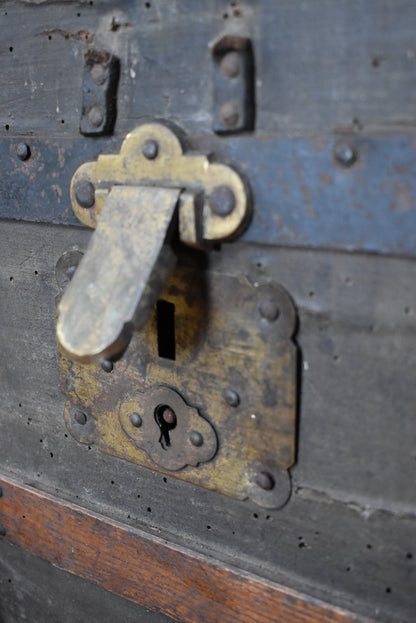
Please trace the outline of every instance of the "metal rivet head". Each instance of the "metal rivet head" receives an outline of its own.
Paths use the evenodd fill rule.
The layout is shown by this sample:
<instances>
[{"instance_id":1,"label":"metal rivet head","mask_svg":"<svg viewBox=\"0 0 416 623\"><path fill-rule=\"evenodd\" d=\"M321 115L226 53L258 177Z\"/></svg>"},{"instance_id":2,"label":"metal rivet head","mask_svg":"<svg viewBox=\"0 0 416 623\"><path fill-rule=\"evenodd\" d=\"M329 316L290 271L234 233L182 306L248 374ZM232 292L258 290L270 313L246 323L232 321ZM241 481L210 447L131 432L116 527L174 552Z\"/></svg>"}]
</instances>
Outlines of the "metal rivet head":
<instances>
[{"instance_id":1,"label":"metal rivet head","mask_svg":"<svg viewBox=\"0 0 416 623\"><path fill-rule=\"evenodd\" d=\"M225 217L230 215L233 211L235 207L236 203L235 195L234 194L230 187L223 185L215 188L209 196L208 202L211 210L214 214L221 217Z\"/></svg>"},{"instance_id":2,"label":"metal rivet head","mask_svg":"<svg viewBox=\"0 0 416 623\"><path fill-rule=\"evenodd\" d=\"M73 416L76 422L80 425L85 425L87 421L87 417L86 414L81 411L77 410L74 414Z\"/></svg>"},{"instance_id":3,"label":"metal rivet head","mask_svg":"<svg viewBox=\"0 0 416 623\"><path fill-rule=\"evenodd\" d=\"M231 100L224 103L221 107L219 113L219 117L222 124L224 126L231 129L235 127L238 123L240 118L240 111L238 103L235 101Z\"/></svg>"},{"instance_id":4,"label":"metal rivet head","mask_svg":"<svg viewBox=\"0 0 416 623\"><path fill-rule=\"evenodd\" d=\"M96 63L92 65L90 70L90 74L93 81L97 86L103 85L107 77L108 73L108 69L100 63Z\"/></svg>"},{"instance_id":5,"label":"metal rivet head","mask_svg":"<svg viewBox=\"0 0 416 623\"><path fill-rule=\"evenodd\" d=\"M95 128L97 128L101 126L104 120L103 112L99 106L93 106L88 113L88 121L91 126Z\"/></svg>"},{"instance_id":6,"label":"metal rivet head","mask_svg":"<svg viewBox=\"0 0 416 623\"><path fill-rule=\"evenodd\" d=\"M241 61L239 53L235 51L231 51L224 55L222 59L220 64L220 68L224 76L229 78L233 78L238 76L241 70Z\"/></svg>"},{"instance_id":7,"label":"metal rivet head","mask_svg":"<svg viewBox=\"0 0 416 623\"><path fill-rule=\"evenodd\" d=\"M165 407L165 408L162 413L162 418L166 424L172 425L176 424L176 420L177 420L175 412L169 407Z\"/></svg>"},{"instance_id":8,"label":"metal rivet head","mask_svg":"<svg viewBox=\"0 0 416 623\"><path fill-rule=\"evenodd\" d=\"M31 154L30 148L26 143L22 142L17 145L16 150L16 154L18 158L22 161L24 161L28 160Z\"/></svg>"},{"instance_id":9,"label":"metal rivet head","mask_svg":"<svg viewBox=\"0 0 416 623\"><path fill-rule=\"evenodd\" d=\"M135 412L130 415L130 418L129 418L132 425L133 426L137 428L140 428L142 425L142 418L139 413Z\"/></svg>"},{"instance_id":10,"label":"metal rivet head","mask_svg":"<svg viewBox=\"0 0 416 623\"><path fill-rule=\"evenodd\" d=\"M269 472L263 471L259 473L258 473L255 479L255 483L262 489L266 491L269 491L273 489L275 485L275 481L273 476Z\"/></svg>"},{"instance_id":11,"label":"metal rivet head","mask_svg":"<svg viewBox=\"0 0 416 623\"><path fill-rule=\"evenodd\" d=\"M233 407L237 407L240 403L240 398L239 394L235 391L231 389L227 389L224 393L224 398L228 405Z\"/></svg>"},{"instance_id":12,"label":"metal rivet head","mask_svg":"<svg viewBox=\"0 0 416 623\"><path fill-rule=\"evenodd\" d=\"M336 161L341 165L345 167L349 167L353 165L356 161L358 157L358 153L355 147L347 142L342 142L335 145L333 154Z\"/></svg>"},{"instance_id":13,"label":"metal rivet head","mask_svg":"<svg viewBox=\"0 0 416 623\"><path fill-rule=\"evenodd\" d=\"M193 431L190 433L190 437L189 437L191 442L195 447L199 447L203 445L203 438L202 434L197 431Z\"/></svg>"},{"instance_id":14,"label":"metal rivet head","mask_svg":"<svg viewBox=\"0 0 416 623\"><path fill-rule=\"evenodd\" d=\"M159 150L159 145L157 141L153 139L147 139L144 143L142 149L142 153L145 158L149 160L153 160L154 159L158 156Z\"/></svg>"},{"instance_id":15,"label":"metal rivet head","mask_svg":"<svg viewBox=\"0 0 416 623\"><path fill-rule=\"evenodd\" d=\"M271 322L275 321L278 317L280 312L279 308L275 302L269 299L262 302L259 307L259 311L262 317L268 321Z\"/></svg>"},{"instance_id":16,"label":"metal rivet head","mask_svg":"<svg viewBox=\"0 0 416 623\"><path fill-rule=\"evenodd\" d=\"M77 183L75 187L75 197L77 202L81 207L86 208L91 208L95 203L95 189L92 183L86 180Z\"/></svg>"},{"instance_id":17,"label":"metal rivet head","mask_svg":"<svg viewBox=\"0 0 416 623\"><path fill-rule=\"evenodd\" d=\"M103 360L101 363L101 367L105 372L110 373L113 371L114 367L114 365L112 361L108 360Z\"/></svg>"}]
</instances>

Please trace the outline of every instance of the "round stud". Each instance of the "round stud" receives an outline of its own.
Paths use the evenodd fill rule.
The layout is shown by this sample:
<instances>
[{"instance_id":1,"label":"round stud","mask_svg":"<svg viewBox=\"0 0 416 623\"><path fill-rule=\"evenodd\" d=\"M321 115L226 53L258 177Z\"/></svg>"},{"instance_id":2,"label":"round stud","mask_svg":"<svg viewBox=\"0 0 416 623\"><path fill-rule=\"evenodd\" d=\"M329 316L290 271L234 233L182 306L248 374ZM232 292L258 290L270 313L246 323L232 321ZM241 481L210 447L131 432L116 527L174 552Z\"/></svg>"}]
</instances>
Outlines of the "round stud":
<instances>
[{"instance_id":1,"label":"round stud","mask_svg":"<svg viewBox=\"0 0 416 623\"><path fill-rule=\"evenodd\" d=\"M240 398L239 394L235 391L231 389L227 389L224 393L224 398L228 405L233 407L237 407L240 403Z\"/></svg>"},{"instance_id":2,"label":"round stud","mask_svg":"<svg viewBox=\"0 0 416 623\"><path fill-rule=\"evenodd\" d=\"M224 218L228 216L232 213L235 208L236 202L235 196L231 188L225 185L221 185L216 187L211 193L208 200L211 211L216 215Z\"/></svg>"},{"instance_id":3,"label":"round stud","mask_svg":"<svg viewBox=\"0 0 416 623\"><path fill-rule=\"evenodd\" d=\"M190 433L190 437L189 437L191 442L195 447L199 447L203 445L203 438L202 434L197 431L193 431Z\"/></svg>"},{"instance_id":4,"label":"round stud","mask_svg":"<svg viewBox=\"0 0 416 623\"><path fill-rule=\"evenodd\" d=\"M95 202L95 189L92 183L86 180L77 183L75 187L75 197L77 202L81 207L86 208L90 208L94 206Z\"/></svg>"},{"instance_id":5,"label":"round stud","mask_svg":"<svg viewBox=\"0 0 416 623\"><path fill-rule=\"evenodd\" d=\"M17 145L16 150L16 154L18 158L22 161L24 161L28 160L31 154L30 148L26 143L22 142Z\"/></svg>"},{"instance_id":6,"label":"round stud","mask_svg":"<svg viewBox=\"0 0 416 623\"><path fill-rule=\"evenodd\" d=\"M142 418L139 413L135 412L131 414L129 418L132 425L133 426L136 428L140 428L142 425Z\"/></svg>"},{"instance_id":7,"label":"round stud","mask_svg":"<svg viewBox=\"0 0 416 623\"><path fill-rule=\"evenodd\" d=\"M224 55L222 59L220 64L220 68L224 76L230 78L234 78L238 76L241 70L241 64L240 55L235 51L231 51Z\"/></svg>"},{"instance_id":8,"label":"round stud","mask_svg":"<svg viewBox=\"0 0 416 623\"><path fill-rule=\"evenodd\" d=\"M273 489L275 485L275 481L272 475L268 472L263 471L259 473L258 473L255 479L255 483L262 489L266 491L269 491Z\"/></svg>"},{"instance_id":9,"label":"round stud","mask_svg":"<svg viewBox=\"0 0 416 623\"><path fill-rule=\"evenodd\" d=\"M88 114L88 121L91 127L95 128L99 128L102 124L104 120L103 112L99 106L93 106L90 110Z\"/></svg>"},{"instance_id":10,"label":"round stud","mask_svg":"<svg viewBox=\"0 0 416 623\"><path fill-rule=\"evenodd\" d=\"M263 318L270 322L274 322L278 317L280 312L279 308L275 302L269 299L262 301L259 307L259 312Z\"/></svg>"},{"instance_id":11,"label":"round stud","mask_svg":"<svg viewBox=\"0 0 416 623\"><path fill-rule=\"evenodd\" d=\"M145 158L149 160L153 160L158 156L159 150L159 145L157 141L153 139L147 139L144 143L142 149L142 153Z\"/></svg>"},{"instance_id":12,"label":"round stud","mask_svg":"<svg viewBox=\"0 0 416 623\"><path fill-rule=\"evenodd\" d=\"M224 103L221 107L219 113L219 117L222 124L224 126L227 128L232 129L237 126L240 119L240 111L239 106L237 102L233 100L229 100Z\"/></svg>"}]
</instances>

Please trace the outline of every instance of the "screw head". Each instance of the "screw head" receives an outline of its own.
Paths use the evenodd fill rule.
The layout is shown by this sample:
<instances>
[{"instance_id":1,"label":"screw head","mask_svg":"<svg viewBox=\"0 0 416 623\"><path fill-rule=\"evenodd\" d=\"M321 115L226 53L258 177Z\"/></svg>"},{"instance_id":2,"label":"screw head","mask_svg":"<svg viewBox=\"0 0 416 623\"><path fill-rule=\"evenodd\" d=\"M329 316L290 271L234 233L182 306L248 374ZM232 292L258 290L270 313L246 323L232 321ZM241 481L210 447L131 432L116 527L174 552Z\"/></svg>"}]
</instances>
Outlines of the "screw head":
<instances>
[{"instance_id":1,"label":"screw head","mask_svg":"<svg viewBox=\"0 0 416 623\"><path fill-rule=\"evenodd\" d=\"M340 142L335 145L333 154L335 159L338 163L344 167L349 167L353 165L357 161L358 155L356 148L352 145L348 143L344 142Z\"/></svg>"},{"instance_id":2,"label":"screw head","mask_svg":"<svg viewBox=\"0 0 416 623\"><path fill-rule=\"evenodd\" d=\"M223 185L215 188L209 196L208 201L211 211L216 215L224 218L228 216L233 212L236 203L235 196L231 188L225 185Z\"/></svg>"},{"instance_id":3,"label":"screw head","mask_svg":"<svg viewBox=\"0 0 416 623\"><path fill-rule=\"evenodd\" d=\"M176 424L177 419L176 416L175 412L169 407L165 407L163 411L162 416L163 419L166 424L172 425Z\"/></svg>"},{"instance_id":4,"label":"screw head","mask_svg":"<svg viewBox=\"0 0 416 623\"><path fill-rule=\"evenodd\" d=\"M235 128L239 122L240 116L240 111L239 106L237 102L233 100L229 100L224 103L221 107L219 113L219 117L222 125L230 129Z\"/></svg>"},{"instance_id":5,"label":"screw head","mask_svg":"<svg viewBox=\"0 0 416 623\"><path fill-rule=\"evenodd\" d=\"M75 420L78 424L83 426L84 425L87 423L87 418L86 414L79 410L76 410L73 415L73 416Z\"/></svg>"},{"instance_id":6,"label":"screw head","mask_svg":"<svg viewBox=\"0 0 416 623\"><path fill-rule=\"evenodd\" d=\"M86 180L77 182L74 190L76 200L79 205L84 208L90 208L94 206L95 202L95 189L92 183Z\"/></svg>"},{"instance_id":7,"label":"screw head","mask_svg":"<svg viewBox=\"0 0 416 623\"><path fill-rule=\"evenodd\" d=\"M139 413L135 412L131 414L129 418L132 425L133 426L136 428L140 428L142 425L142 418Z\"/></svg>"},{"instance_id":8,"label":"screw head","mask_svg":"<svg viewBox=\"0 0 416 623\"><path fill-rule=\"evenodd\" d=\"M112 361L108 360L103 360L101 363L101 367L105 372L110 373L113 371L114 367L114 365Z\"/></svg>"},{"instance_id":9,"label":"screw head","mask_svg":"<svg viewBox=\"0 0 416 623\"><path fill-rule=\"evenodd\" d=\"M99 106L94 106L89 110L88 115L88 121L91 126L91 127L98 128L101 126L104 120L103 112Z\"/></svg>"},{"instance_id":10,"label":"screw head","mask_svg":"<svg viewBox=\"0 0 416 623\"><path fill-rule=\"evenodd\" d=\"M240 398L239 394L235 391L231 389L226 389L223 395L225 400L229 406L236 407L240 404Z\"/></svg>"},{"instance_id":11,"label":"screw head","mask_svg":"<svg viewBox=\"0 0 416 623\"><path fill-rule=\"evenodd\" d=\"M100 63L96 63L91 66L90 73L91 78L96 85L99 86L103 85L107 77L108 73L108 69Z\"/></svg>"},{"instance_id":12,"label":"screw head","mask_svg":"<svg viewBox=\"0 0 416 623\"><path fill-rule=\"evenodd\" d=\"M159 150L159 145L157 141L153 139L147 139L144 143L142 147L142 153L145 158L149 160L153 160L154 159L158 156Z\"/></svg>"},{"instance_id":13,"label":"screw head","mask_svg":"<svg viewBox=\"0 0 416 623\"><path fill-rule=\"evenodd\" d=\"M275 481L273 476L269 472L263 471L259 473L258 473L255 479L255 483L262 489L266 491L269 491L273 489L275 485Z\"/></svg>"},{"instance_id":14,"label":"screw head","mask_svg":"<svg viewBox=\"0 0 416 623\"><path fill-rule=\"evenodd\" d=\"M231 51L224 55L220 63L220 68L224 76L230 78L234 78L238 76L241 70L241 61L239 53L235 51Z\"/></svg>"},{"instance_id":15,"label":"screw head","mask_svg":"<svg viewBox=\"0 0 416 623\"><path fill-rule=\"evenodd\" d=\"M263 318L270 322L274 322L278 317L280 313L279 307L277 305L273 300L267 299L262 302L259 307L259 312Z\"/></svg>"},{"instance_id":16,"label":"screw head","mask_svg":"<svg viewBox=\"0 0 416 623\"><path fill-rule=\"evenodd\" d=\"M202 434L197 431L192 431L190 434L189 438L191 442L195 447L199 447L203 445L203 438Z\"/></svg>"},{"instance_id":17,"label":"screw head","mask_svg":"<svg viewBox=\"0 0 416 623\"><path fill-rule=\"evenodd\" d=\"M26 143L22 142L21 142L17 145L16 150L16 154L18 158L22 161L24 161L28 160L31 154L30 148Z\"/></svg>"}]
</instances>

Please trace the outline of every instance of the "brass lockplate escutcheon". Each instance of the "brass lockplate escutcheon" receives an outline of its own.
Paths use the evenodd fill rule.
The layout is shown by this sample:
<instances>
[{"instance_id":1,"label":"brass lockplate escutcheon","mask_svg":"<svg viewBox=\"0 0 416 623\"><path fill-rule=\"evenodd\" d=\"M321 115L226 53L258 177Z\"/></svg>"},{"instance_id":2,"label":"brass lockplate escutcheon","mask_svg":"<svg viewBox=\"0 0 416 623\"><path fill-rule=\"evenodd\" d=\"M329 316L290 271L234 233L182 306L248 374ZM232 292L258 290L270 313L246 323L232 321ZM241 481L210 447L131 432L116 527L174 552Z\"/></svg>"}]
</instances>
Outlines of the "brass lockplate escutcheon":
<instances>
[{"instance_id":1,"label":"brass lockplate escutcheon","mask_svg":"<svg viewBox=\"0 0 416 623\"><path fill-rule=\"evenodd\" d=\"M106 373L98 362L86 363L72 362L60 348L60 372L62 389L68 398L65 409L65 421L70 432L80 442L94 444L104 452L239 499L250 498L261 507L274 508L282 506L290 495L290 482L287 470L294 463L297 365L296 348L292 338L296 324L296 313L292 302L286 291L276 283L253 284L247 279L215 270L178 266L171 275L158 300L169 305L174 318L174 353L160 357L160 333L156 306L143 328L135 333L122 359L115 363L112 373ZM160 417L167 419L166 427L161 429Z\"/></svg>"}]
</instances>

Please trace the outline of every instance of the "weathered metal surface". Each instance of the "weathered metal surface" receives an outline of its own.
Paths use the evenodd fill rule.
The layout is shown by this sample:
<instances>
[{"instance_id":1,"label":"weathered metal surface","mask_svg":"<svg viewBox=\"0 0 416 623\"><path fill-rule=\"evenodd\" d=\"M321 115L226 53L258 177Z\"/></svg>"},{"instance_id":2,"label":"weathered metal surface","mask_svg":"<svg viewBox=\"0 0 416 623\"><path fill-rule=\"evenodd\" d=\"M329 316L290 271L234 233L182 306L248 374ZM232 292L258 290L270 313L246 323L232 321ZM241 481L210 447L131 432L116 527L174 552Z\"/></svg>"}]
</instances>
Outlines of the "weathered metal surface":
<instances>
[{"instance_id":1,"label":"weathered metal surface","mask_svg":"<svg viewBox=\"0 0 416 623\"><path fill-rule=\"evenodd\" d=\"M91 49L85 53L85 59L80 127L80 131L83 135L96 137L111 134L115 125L117 110L117 92L120 70L120 62L118 58L108 52Z\"/></svg>"},{"instance_id":2,"label":"weathered metal surface","mask_svg":"<svg viewBox=\"0 0 416 623\"><path fill-rule=\"evenodd\" d=\"M359 250L401 255L416 256L416 151L413 138L409 136L365 136L357 134L334 137L323 136L314 140L294 138L229 137L226 142L214 138L192 137L192 147L238 163L238 168L250 181L253 196L254 212L251 224L243 237L245 241L288 246L306 246L355 251ZM68 201L70 178L79 166L103 153L117 152L121 144L115 139L75 139L27 140L32 156L22 163L15 154L19 140L4 139L0 143L1 171L8 184L0 185L0 217L45 222L80 225ZM334 158L334 148L341 141L357 149L357 160L351 167L341 167Z\"/></svg>"},{"instance_id":3,"label":"weathered metal surface","mask_svg":"<svg viewBox=\"0 0 416 623\"><path fill-rule=\"evenodd\" d=\"M129 348L110 374L105 373L99 364L76 364L60 353L61 388L69 398L65 410L65 421L72 435L83 443L97 445L101 450L136 463L174 473L177 477L241 499L249 497L262 506L273 508L285 503L291 491L287 471L295 459L296 383L297 376L296 349L291 337L295 329L296 317L293 305L285 291L276 284L261 285L220 273L178 266L159 298L175 306L175 358L162 357L158 351L158 331L156 310L142 330L133 335ZM173 442L167 447L155 419L160 405L166 405L176 413L178 424L170 433ZM170 387L182 395L181 399L163 400L160 395ZM195 411L193 422L180 405L183 398ZM274 317L264 315L264 303L277 309ZM191 436L194 431L202 437L202 443L194 445ZM136 421L129 418L136 412L140 418ZM209 462L216 450L216 435L219 448L214 458ZM84 415L82 422L77 416L81 410Z\"/></svg>"},{"instance_id":4,"label":"weathered metal surface","mask_svg":"<svg viewBox=\"0 0 416 623\"><path fill-rule=\"evenodd\" d=\"M100 155L96 163L89 162L82 165L75 173L71 182L71 200L74 211L78 218L89 227L95 227L104 204L111 188L116 185L169 188L203 193L201 207L185 202L179 209L179 230L184 233L183 241L194 245L227 241L233 239L242 233L247 226L251 215L250 197L246 185L238 174L227 165L210 161L206 156L193 154L184 154L184 149L177 135L168 127L159 123L150 123L141 125L128 134L124 140L119 153L115 155L107 154ZM224 187L232 197L231 208L226 212L219 213L211 208L211 197ZM95 204L84 206L79 203L77 191L79 185L88 182L95 188Z\"/></svg>"},{"instance_id":5,"label":"weathered metal surface","mask_svg":"<svg viewBox=\"0 0 416 623\"><path fill-rule=\"evenodd\" d=\"M214 103L213 122L213 128L215 132L223 134L254 130L255 108L254 63L252 45L249 39L234 35L229 35L220 38L212 47L213 63Z\"/></svg>"},{"instance_id":6,"label":"weathered metal surface","mask_svg":"<svg viewBox=\"0 0 416 623\"><path fill-rule=\"evenodd\" d=\"M82 222L96 230L86 254L59 305L57 327L58 341L70 357L86 362L96 359L112 359L120 357L129 342L133 330L143 325L176 261L170 243L176 223L174 218L181 191L185 189L178 208L179 238L194 247L235 239L246 225L250 216L250 204L246 186L236 172L222 164L210 163L205 156L183 155L182 146L171 130L161 124L147 124L140 127L127 136L118 155L101 155L96 163L85 163L74 174L71 184L71 200L75 212Z\"/></svg>"},{"instance_id":7,"label":"weathered metal surface","mask_svg":"<svg viewBox=\"0 0 416 623\"><path fill-rule=\"evenodd\" d=\"M122 354L129 342L133 331L144 323L176 261L173 251L166 242L167 234L178 200L180 190L126 186L114 186L106 197L97 227L87 251L58 306L57 333L58 341L70 357L88 362L94 359L112 359Z\"/></svg>"}]
</instances>

